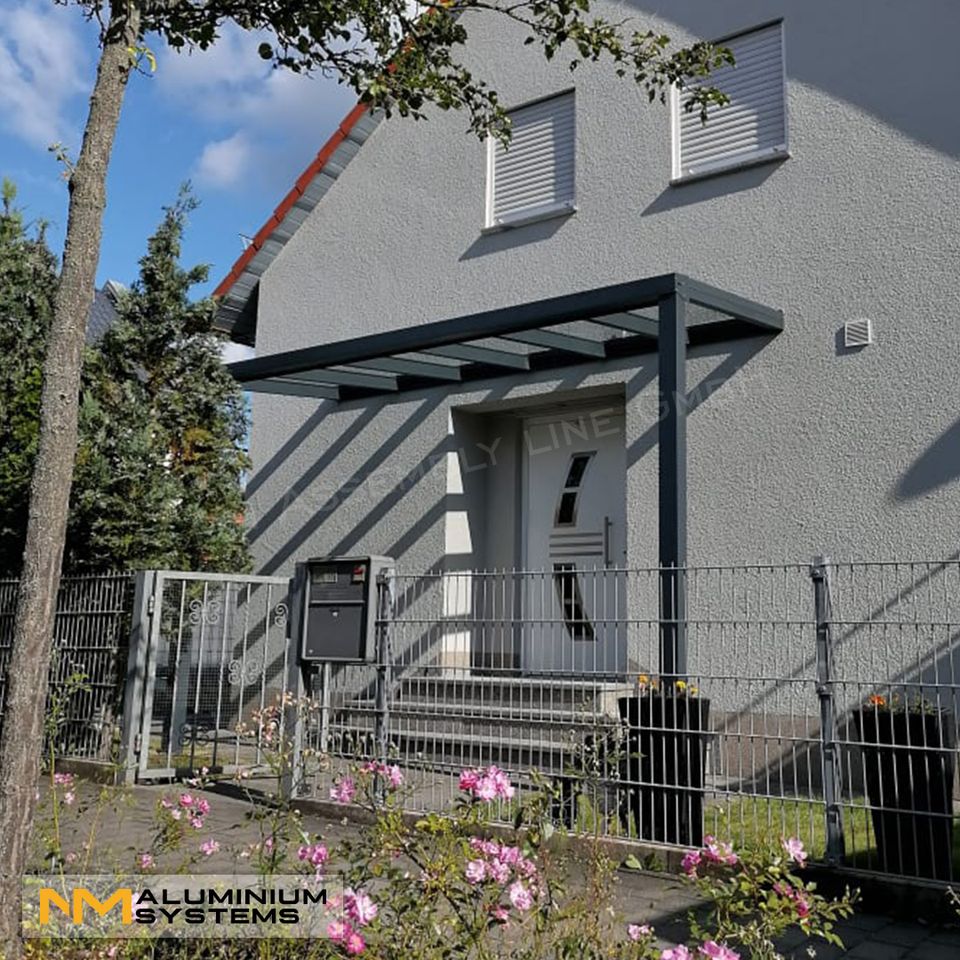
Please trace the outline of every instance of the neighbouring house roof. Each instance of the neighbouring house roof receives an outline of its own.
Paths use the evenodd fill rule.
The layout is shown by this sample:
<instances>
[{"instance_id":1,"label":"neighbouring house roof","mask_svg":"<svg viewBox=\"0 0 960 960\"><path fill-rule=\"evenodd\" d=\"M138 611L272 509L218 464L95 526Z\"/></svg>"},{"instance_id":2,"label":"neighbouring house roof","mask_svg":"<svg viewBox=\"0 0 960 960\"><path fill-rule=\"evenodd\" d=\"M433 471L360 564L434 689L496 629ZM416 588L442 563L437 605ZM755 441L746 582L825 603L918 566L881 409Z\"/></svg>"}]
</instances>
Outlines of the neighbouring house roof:
<instances>
[{"instance_id":1,"label":"neighbouring house roof","mask_svg":"<svg viewBox=\"0 0 960 960\"><path fill-rule=\"evenodd\" d=\"M220 300L214 326L229 335L233 341L252 345L255 337L258 287L261 276L341 174L379 123L383 115L372 111L364 104L358 103L346 116L252 240L214 291L214 296Z\"/></svg>"},{"instance_id":2,"label":"neighbouring house roof","mask_svg":"<svg viewBox=\"0 0 960 960\"><path fill-rule=\"evenodd\" d=\"M93 345L99 342L107 331L113 324L117 316L116 307L119 296L127 290L124 285L112 280L108 280L101 289L95 291L94 300L89 311L87 320L86 341L87 345Z\"/></svg>"}]
</instances>

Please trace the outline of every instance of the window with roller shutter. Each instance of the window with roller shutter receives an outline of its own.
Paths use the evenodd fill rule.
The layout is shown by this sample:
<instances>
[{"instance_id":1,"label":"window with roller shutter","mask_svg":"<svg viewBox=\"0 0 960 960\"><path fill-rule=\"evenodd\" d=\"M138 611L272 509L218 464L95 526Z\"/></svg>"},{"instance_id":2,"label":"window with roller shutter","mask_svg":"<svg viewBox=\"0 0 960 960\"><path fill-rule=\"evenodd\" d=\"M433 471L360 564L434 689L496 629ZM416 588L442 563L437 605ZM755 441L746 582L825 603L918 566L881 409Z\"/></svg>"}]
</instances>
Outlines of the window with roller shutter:
<instances>
[{"instance_id":1,"label":"window with roller shutter","mask_svg":"<svg viewBox=\"0 0 960 960\"><path fill-rule=\"evenodd\" d=\"M509 110L512 132L510 144L506 148L492 137L488 142L488 166L486 208L486 228L495 230L523 224L554 215L572 212L575 208L575 100L573 90Z\"/></svg>"},{"instance_id":2,"label":"window with roller shutter","mask_svg":"<svg viewBox=\"0 0 960 960\"><path fill-rule=\"evenodd\" d=\"M710 108L706 124L701 121L699 108L687 111L685 92L674 89L672 98L673 126L673 180L685 180L729 169L786 156L788 152L786 91L783 24L779 21L716 41L731 50L736 60L735 65L722 68L712 73L710 82L730 98L726 105Z\"/></svg>"}]
</instances>

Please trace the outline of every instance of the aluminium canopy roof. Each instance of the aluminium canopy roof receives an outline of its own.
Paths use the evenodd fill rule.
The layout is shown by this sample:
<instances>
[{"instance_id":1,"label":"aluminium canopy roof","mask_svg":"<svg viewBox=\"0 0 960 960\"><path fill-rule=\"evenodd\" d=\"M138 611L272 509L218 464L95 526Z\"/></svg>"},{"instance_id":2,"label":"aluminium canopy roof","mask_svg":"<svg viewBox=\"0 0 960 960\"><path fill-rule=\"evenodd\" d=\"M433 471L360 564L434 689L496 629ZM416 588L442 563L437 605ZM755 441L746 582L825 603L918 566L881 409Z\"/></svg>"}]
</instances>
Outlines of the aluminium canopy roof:
<instances>
[{"instance_id":1,"label":"aluminium canopy roof","mask_svg":"<svg viewBox=\"0 0 960 960\"><path fill-rule=\"evenodd\" d=\"M668 274L528 303L260 357L230 364L231 373L250 391L341 400L387 395L444 384L451 385L482 379L656 352L660 333L660 302L671 296L682 299L689 346L760 335L773 335L784 329L782 312L679 274Z\"/></svg>"}]
</instances>

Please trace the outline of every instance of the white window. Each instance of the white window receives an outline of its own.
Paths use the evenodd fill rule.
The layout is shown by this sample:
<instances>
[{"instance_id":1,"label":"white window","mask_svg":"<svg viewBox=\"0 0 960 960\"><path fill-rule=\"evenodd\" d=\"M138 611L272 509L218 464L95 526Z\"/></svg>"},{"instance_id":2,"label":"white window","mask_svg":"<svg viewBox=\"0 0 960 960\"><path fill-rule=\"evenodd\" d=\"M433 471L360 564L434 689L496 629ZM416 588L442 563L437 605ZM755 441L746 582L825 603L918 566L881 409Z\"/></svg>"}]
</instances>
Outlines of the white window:
<instances>
[{"instance_id":1,"label":"white window","mask_svg":"<svg viewBox=\"0 0 960 960\"><path fill-rule=\"evenodd\" d=\"M675 88L672 98L673 156L673 179L683 180L788 155L788 147L783 25L781 21L716 41L733 52L736 63L713 72L707 81L731 98L725 106L709 108L707 123L702 123L699 108L688 111L684 108L690 97Z\"/></svg>"},{"instance_id":2,"label":"white window","mask_svg":"<svg viewBox=\"0 0 960 960\"><path fill-rule=\"evenodd\" d=\"M560 214L572 212L575 208L575 103L573 90L508 111L512 127L512 138L507 148L493 138L488 140L486 210L486 229L501 229Z\"/></svg>"}]
</instances>

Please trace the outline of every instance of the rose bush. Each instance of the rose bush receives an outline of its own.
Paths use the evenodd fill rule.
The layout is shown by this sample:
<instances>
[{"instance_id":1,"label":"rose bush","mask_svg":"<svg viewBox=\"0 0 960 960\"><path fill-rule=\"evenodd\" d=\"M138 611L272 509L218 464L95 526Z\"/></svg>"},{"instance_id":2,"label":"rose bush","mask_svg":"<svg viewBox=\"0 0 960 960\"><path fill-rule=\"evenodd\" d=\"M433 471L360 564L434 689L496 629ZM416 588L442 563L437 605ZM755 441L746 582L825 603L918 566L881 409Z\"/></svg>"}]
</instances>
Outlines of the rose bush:
<instances>
[{"instance_id":1,"label":"rose bush","mask_svg":"<svg viewBox=\"0 0 960 960\"><path fill-rule=\"evenodd\" d=\"M686 943L664 943L642 917L629 924L613 909L617 867L596 837L574 845L558 834L552 813L555 799L551 785L534 777L539 788L520 790L507 772L495 766L465 768L459 775L459 797L449 810L416 817L406 813L409 776L393 762L363 760L340 772L329 795L336 803L365 806L370 822L337 844L305 831L301 817L280 789L274 803L262 804L251 793L249 819L258 827L260 839L234 849L209 826L208 770L163 794L156 804L153 836L148 848L131 851L134 872L155 874L181 872L213 855L229 856L263 876L298 873L305 884L342 879L342 897L328 897L325 939L312 941L165 941L94 942L83 945L30 941L28 954L70 960L187 960L191 958L333 960L347 956L380 960L779 960L776 944L791 928L838 945L835 923L852 912L853 895L830 901L799 876L808 857L798 838L785 838L776 854L740 849L712 836L683 856L682 872L706 905L704 914L691 917L691 937ZM65 806L77 817L87 801L72 806L65 798L80 787L70 775L51 772L49 797L57 828L47 834L46 856L63 870L69 862L60 840ZM279 720L292 703L283 700L257 714L259 740L272 748L278 785L289 770L291 752ZM501 825L505 811L513 815L512 828ZM92 833L84 852L93 848Z\"/></svg>"}]
</instances>

